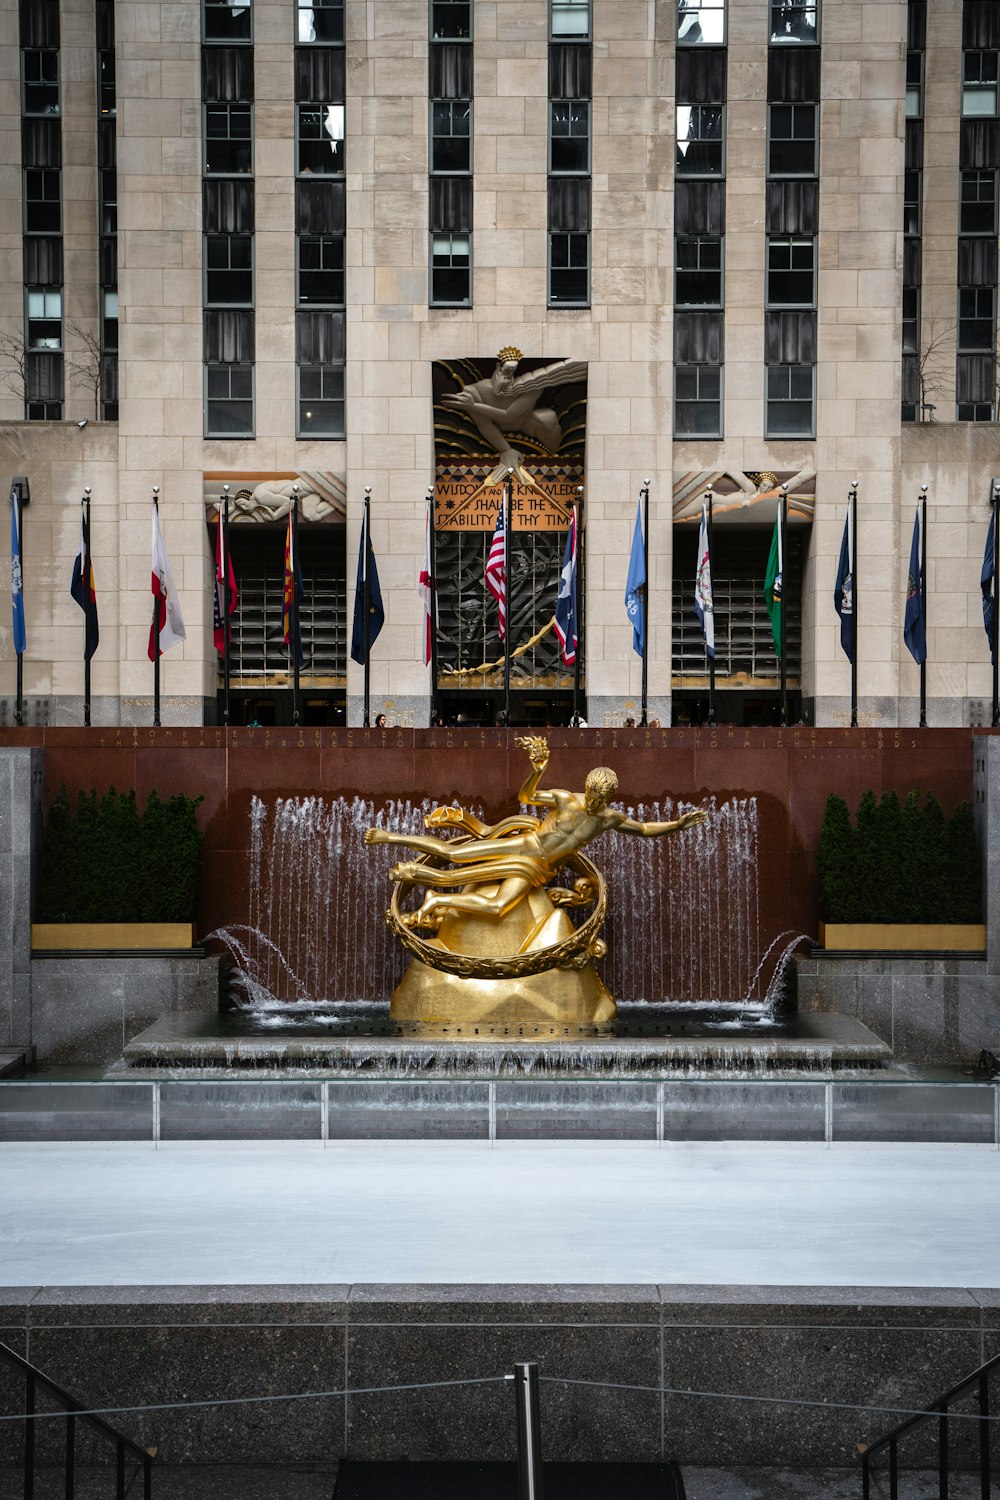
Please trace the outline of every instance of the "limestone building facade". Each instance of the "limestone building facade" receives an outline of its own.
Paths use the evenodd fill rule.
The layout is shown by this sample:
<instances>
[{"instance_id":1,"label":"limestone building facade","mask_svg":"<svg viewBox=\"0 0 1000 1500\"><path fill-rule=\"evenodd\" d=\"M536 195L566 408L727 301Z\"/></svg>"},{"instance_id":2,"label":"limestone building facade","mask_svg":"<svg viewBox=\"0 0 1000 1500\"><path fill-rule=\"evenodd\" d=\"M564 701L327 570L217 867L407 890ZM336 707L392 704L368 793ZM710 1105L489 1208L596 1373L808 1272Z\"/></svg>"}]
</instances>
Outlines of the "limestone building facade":
<instances>
[{"instance_id":1,"label":"limestone building facade","mask_svg":"<svg viewBox=\"0 0 1000 1500\"><path fill-rule=\"evenodd\" d=\"M232 722L290 722L292 674L281 614L286 512L300 495L304 646L300 708L305 722L361 722L363 670L348 654L365 490L386 620L370 654L371 715L420 726L436 712L493 723L501 700L497 674L470 670L496 659L495 619L481 577L502 485L486 485L478 528L447 523L442 474L465 462L470 493L502 454L462 443L441 395L489 378L501 348L519 351L518 373L569 360L576 385L551 399L559 441L506 434L523 461L517 581L530 634L555 601L568 511L542 494L552 473L583 493L585 716L594 727L639 715L642 672L623 600L639 492L649 481L648 715L665 723L703 718L709 678L693 605L696 531L706 485L714 486L718 718L735 722L774 722L779 678L762 596L780 483L793 495L785 582L792 717L824 725L850 722L850 673L832 600L849 488L858 483L858 696L862 724L915 725L920 674L902 639L914 506L927 485L927 713L931 725L989 722L992 676L979 583L994 475L999 477L997 330L998 0L426 0L26 0L0 8L0 451L3 473L30 481L22 528L27 647L22 663L25 722L82 723L83 617L68 592L87 486L101 642L91 664L94 723L151 723L150 512L154 487L188 634L162 660L162 722L219 722L221 660L213 642L215 516L228 483L240 608L234 618ZM514 719L568 722L571 674L543 644L514 666ZM444 624L433 700L420 593L429 488L436 491L437 578ZM0 632L0 708L14 717L15 651L6 611Z\"/></svg>"}]
</instances>

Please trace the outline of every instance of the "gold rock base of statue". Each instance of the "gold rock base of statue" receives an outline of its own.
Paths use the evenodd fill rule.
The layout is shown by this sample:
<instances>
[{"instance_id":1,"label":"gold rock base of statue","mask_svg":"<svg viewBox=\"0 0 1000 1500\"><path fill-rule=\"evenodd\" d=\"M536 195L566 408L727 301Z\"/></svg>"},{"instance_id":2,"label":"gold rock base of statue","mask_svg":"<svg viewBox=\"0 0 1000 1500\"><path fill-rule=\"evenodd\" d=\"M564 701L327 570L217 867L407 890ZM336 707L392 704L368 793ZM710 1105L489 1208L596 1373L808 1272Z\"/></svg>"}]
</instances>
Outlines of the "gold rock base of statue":
<instances>
[{"instance_id":1,"label":"gold rock base of statue","mask_svg":"<svg viewBox=\"0 0 1000 1500\"><path fill-rule=\"evenodd\" d=\"M389 1019L415 1034L457 1034L491 1037L518 1034L588 1034L609 1029L617 1013L613 998L589 962L540 972L493 978L465 977L443 971L415 958L392 996ZM426 948L437 953L463 954L506 960L528 953L539 953L573 937L574 928L565 912L556 907L542 887L533 891L502 919L453 913L445 918L436 936L426 940ZM479 885L476 891L489 897L500 887Z\"/></svg>"}]
</instances>

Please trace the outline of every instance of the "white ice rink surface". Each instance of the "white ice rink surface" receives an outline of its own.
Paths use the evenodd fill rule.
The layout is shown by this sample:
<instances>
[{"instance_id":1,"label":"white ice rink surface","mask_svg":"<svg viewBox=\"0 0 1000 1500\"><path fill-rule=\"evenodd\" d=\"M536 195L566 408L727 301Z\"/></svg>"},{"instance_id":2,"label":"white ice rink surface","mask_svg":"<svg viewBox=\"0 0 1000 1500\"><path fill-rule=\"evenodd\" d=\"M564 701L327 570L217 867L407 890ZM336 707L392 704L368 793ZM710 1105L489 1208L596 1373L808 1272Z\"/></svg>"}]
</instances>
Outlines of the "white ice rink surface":
<instances>
[{"instance_id":1,"label":"white ice rink surface","mask_svg":"<svg viewBox=\"0 0 1000 1500\"><path fill-rule=\"evenodd\" d=\"M509 1143L352 1142L327 1145L252 1142L227 1144L0 1147L0 1283L7 1285L223 1284L396 1282L693 1283L979 1287L1000 1285L1000 1152L978 1146L824 1146L763 1144Z\"/></svg>"}]
</instances>

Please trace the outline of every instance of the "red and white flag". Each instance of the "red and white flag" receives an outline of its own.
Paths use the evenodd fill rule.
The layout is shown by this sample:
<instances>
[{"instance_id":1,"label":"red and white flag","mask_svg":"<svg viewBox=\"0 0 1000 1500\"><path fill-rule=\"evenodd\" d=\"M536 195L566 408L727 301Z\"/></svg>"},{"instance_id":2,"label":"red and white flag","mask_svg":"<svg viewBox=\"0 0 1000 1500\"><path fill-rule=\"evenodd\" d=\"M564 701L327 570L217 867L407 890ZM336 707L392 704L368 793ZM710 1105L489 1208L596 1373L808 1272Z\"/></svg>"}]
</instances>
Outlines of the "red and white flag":
<instances>
[{"instance_id":1,"label":"red and white flag","mask_svg":"<svg viewBox=\"0 0 1000 1500\"><path fill-rule=\"evenodd\" d=\"M487 589L497 602L498 610L498 633L501 641L505 639L507 619L507 559L505 517L505 506L502 501L487 561L484 581Z\"/></svg>"},{"instance_id":2,"label":"red and white flag","mask_svg":"<svg viewBox=\"0 0 1000 1500\"><path fill-rule=\"evenodd\" d=\"M222 655L226 654L227 640L232 626L225 619L225 582L228 572L229 596L229 616L236 611L238 604L238 589L231 556L224 548L222 515L220 511L217 523L215 582L213 597L213 637L216 650Z\"/></svg>"},{"instance_id":3,"label":"red and white flag","mask_svg":"<svg viewBox=\"0 0 1000 1500\"><path fill-rule=\"evenodd\" d=\"M156 660L156 617L159 621L159 655L186 639L186 631L168 557L166 552L159 522L158 507L154 504L152 512L152 553L151 590L154 601L154 618L151 623L148 646L148 656L151 661Z\"/></svg>"},{"instance_id":4,"label":"red and white flag","mask_svg":"<svg viewBox=\"0 0 1000 1500\"><path fill-rule=\"evenodd\" d=\"M432 659L435 622L434 595L435 586L432 574L431 547L432 501L427 504L427 513L424 560L419 576L419 595L423 606L424 622L423 640L424 652L424 664L429 665Z\"/></svg>"}]
</instances>

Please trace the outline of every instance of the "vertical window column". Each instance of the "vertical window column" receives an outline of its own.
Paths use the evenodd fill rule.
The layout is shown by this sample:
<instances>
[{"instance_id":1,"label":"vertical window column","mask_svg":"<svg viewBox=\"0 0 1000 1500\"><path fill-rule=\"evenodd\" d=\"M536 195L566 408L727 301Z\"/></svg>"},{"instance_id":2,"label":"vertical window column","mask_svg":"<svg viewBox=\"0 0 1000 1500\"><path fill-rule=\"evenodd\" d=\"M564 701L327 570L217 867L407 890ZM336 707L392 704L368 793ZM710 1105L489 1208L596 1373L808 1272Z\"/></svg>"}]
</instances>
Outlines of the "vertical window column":
<instances>
[{"instance_id":1,"label":"vertical window column","mask_svg":"<svg viewBox=\"0 0 1000 1500\"><path fill-rule=\"evenodd\" d=\"M550 0L548 238L548 306L553 307L585 307L590 305L591 153L592 131L592 72L591 17L589 0Z\"/></svg>"},{"instance_id":2,"label":"vertical window column","mask_svg":"<svg viewBox=\"0 0 1000 1500\"><path fill-rule=\"evenodd\" d=\"M921 378L921 264L922 260L921 221L924 114L924 85L926 22L926 0L908 0L905 114L904 208L903 223L904 245L902 295L902 334L901 421L921 420L928 415Z\"/></svg>"},{"instance_id":3,"label":"vertical window column","mask_svg":"<svg viewBox=\"0 0 1000 1500\"><path fill-rule=\"evenodd\" d=\"M765 434L768 438L809 437L815 433L815 370L817 353L818 135L820 55L818 45L799 45L803 41L816 42L818 17L815 6L790 6L778 0L772 6L768 75L768 126L766 204L765 333L766 389Z\"/></svg>"},{"instance_id":4,"label":"vertical window column","mask_svg":"<svg viewBox=\"0 0 1000 1500\"><path fill-rule=\"evenodd\" d=\"M297 436L333 440L344 439L346 429L345 408L345 61L342 10L339 25L311 26L320 45L296 47L295 60L296 140L296 298ZM303 30L302 12L299 8L299 35Z\"/></svg>"},{"instance_id":5,"label":"vertical window column","mask_svg":"<svg viewBox=\"0 0 1000 1500\"><path fill-rule=\"evenodd\" d=\"M60 64L60 24L58 0L20 0L20 30L23 200L24 314L24 383L25 417L30 420L62 419L64 392L62 190Z\"/></svg>"},{"instance_id":6,"label":"vertical window column","mask_svg":"<svg viewBox=\"0 0 1000 1500\"><path fill-rule=\"evenodd\" d=\"M965 0L963 11L963 74L960 140L960 211L958 256L956 390L958 421L996 421L998 414L997 305L997 173L1000 162L1000 122L998 106L998 74L1000 70L1000 7Z\"/></svg>"},{"instance_id":7,"label":"vertical window column","mask_svg":"<svg viewBox=\"0 0 1000 1500\"><path fill-rule=\"evenodd\" d=\"M717 438L722 436L724 337L724 252L726 47L726 14L724 6L692 5L689 0L682 0L677 10L674 298L674 429L677 438Z\"/></svg>"},{"instance_id":8,"label":"vertical window column","mask_svg":"<svg viewBox=\"0 0 1000 1500\"><path fill-rule=\"evenodd\" d=\"M118 299L117 242L116 98L114 0L96 0L96 35L98 91L98 210L99 264L98 271L100 371L99 376L100 417L104 420L118 420Z\"/></svg>"},{"instance_id":9,"label":"vertical window column","mask_svg":"<svg viewBox=\"0 0 1000 1500\"><path fill-rule=\"evenodd\" d=\"M472 148L473 59L471 0L431 0L430 13L431 36L429 62L429 196L430 272L429 302L431 306L472 306L473 155Z\"/></svg>"},{"instance_id":10,"label":"vertical window column","mask_svg":"<svg viewBox=\"0 0 1000 1500\"><path fill-rule=\"evenodd\" d=\"M202 90L204 121L203 230L203 275L205 398L204 427L205 437L253 437L255 340L253 262L254 197L253 143L254 58L252 44L252 9L250 3L238 8L205 0L202 57Z\"/></svg>"}]
</instances>

